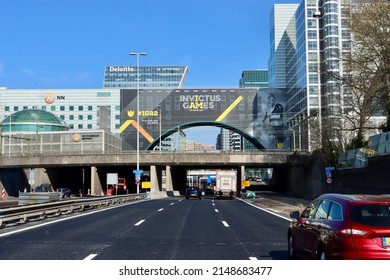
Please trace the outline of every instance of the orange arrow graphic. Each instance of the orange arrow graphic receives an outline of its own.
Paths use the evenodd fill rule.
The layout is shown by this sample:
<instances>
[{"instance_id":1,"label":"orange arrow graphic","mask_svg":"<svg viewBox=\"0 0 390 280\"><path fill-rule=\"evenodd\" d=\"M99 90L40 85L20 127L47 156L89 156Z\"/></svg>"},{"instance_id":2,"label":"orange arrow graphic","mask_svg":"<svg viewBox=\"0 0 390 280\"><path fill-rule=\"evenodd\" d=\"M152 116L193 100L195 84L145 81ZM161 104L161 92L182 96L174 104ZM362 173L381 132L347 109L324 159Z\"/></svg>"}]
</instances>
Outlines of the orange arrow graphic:
<instances>
[{"instance_id":1,"label":"orange arrow graphic","mask_svg":"<svg viewBox=\"0 0 390 280\"><path fill-rule=\"evenodd\" d=\"M127 120L126 122L121 125L120 129L120 133L124 133L123 132L130 124L134 126L151 144L154 140L148 132L143 128L134 120Z\"/></svg>"}]
</instances>

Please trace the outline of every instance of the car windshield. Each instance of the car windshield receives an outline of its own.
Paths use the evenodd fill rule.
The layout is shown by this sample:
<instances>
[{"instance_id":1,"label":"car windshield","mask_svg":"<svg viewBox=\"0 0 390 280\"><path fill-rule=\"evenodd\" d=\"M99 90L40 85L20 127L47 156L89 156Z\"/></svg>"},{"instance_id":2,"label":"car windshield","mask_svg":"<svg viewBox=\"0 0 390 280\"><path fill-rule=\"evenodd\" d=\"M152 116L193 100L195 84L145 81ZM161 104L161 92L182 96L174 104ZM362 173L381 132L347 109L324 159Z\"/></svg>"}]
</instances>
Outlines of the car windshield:
<instances>
[{"instance_id":1,"label":"car windshield","mask_svg":"<svg viewBox=\"0 0 390 280\"><path fill-rule=\"evenodd\" d=\"M382 226L390 227L390 206L386 205L362 205L360 206L354 206L350 208L350 217L351 221L362 224L370 226L379 226L384 227Z\"/></svg>"}]
</instances>

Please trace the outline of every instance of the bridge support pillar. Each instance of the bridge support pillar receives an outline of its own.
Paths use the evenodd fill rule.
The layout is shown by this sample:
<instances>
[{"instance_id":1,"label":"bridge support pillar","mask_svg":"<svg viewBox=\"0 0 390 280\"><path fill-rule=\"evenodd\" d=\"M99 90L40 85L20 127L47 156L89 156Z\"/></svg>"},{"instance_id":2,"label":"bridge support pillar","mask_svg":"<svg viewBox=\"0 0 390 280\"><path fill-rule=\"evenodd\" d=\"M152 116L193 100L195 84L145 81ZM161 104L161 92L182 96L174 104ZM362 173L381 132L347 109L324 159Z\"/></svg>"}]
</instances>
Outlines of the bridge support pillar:
<instances>
[{"instance_id":1,"label":"bridge support pillar","mask_svg":"<svg viewBox=\"0 0 390 280\"><path fill-rule=\"evenodd\" d=\"M173 182L172 177L171 168L170 166L166 166L166 191L173 191Z\"/></svg>"},{"instance_id":2,"label":"bridge support pillar","mask_svg":"<svg viewBox=\"0 0 390 280\"><path fill-rule=\"evenodd\" d=\"M240 185L241 187L241 182L245 180L246 179L245 176L245 166L241 166L241 175L240 180L241 180Z\"/></svg>"},{"instance_id":3,"label":"bridge support pillar","mask_svg":"<svg viewBox=\"0 0 390 280\"><path fill-rule=\"evenodd\" d=\"M158 167L154 165L150 166L150 176L151 192L157 192L162 190L162 172L161 167Z\"/></svg>"},{"instance_id":4,"label":"bridge support pillar","mask_svg":"<svg viewBox=\"0 0 390 280\"><path fill-rule=\"evenodd\" d=\"M104 194L100 179L99 180L98 172L97 168L95 166L91 166L91 195L104 195Z\"/></svg>"}]
</instances>

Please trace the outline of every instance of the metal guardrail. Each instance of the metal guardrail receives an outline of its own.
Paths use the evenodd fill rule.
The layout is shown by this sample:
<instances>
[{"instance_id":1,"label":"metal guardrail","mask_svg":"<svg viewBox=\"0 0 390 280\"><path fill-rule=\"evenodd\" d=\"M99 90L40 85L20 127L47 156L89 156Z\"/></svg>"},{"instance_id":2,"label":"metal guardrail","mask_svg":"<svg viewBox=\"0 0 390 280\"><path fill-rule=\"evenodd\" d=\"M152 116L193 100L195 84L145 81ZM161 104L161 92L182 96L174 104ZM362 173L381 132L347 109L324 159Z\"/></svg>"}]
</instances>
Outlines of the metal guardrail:
<instances>
[{"instance_id":1,"label":"metal guardrail","mask_svg":"<svg viewBox=\"0 0 390 280\"><path fill-rule=\"evenodd\" d=\"M36 220L68 214L78 211L85 211L117 204L133 202L146 199L150 196L147 192L140 194L123 195L113 196L109 196L96 198L92 198L63 201L35 204L24 206L18 206L5 209L0 209L0 228L6 225L15 225L24 223L30 221L36 221Z\"/></svg>"}]
</instances>

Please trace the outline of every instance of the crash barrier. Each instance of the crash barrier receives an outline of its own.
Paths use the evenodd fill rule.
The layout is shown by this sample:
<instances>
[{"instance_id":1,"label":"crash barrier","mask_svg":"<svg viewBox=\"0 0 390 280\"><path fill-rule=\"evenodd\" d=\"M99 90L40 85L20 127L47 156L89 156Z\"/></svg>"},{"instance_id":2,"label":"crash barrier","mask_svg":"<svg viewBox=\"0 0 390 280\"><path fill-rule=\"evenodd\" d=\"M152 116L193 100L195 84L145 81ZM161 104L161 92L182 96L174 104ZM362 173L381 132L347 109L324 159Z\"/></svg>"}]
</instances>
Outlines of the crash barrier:
<instances>
[{"instance_id":1,"label":"crash barrier","mask_svg":"<svg viewBox=\"0 0 390 280\"><path fill-rule=\"evenodd\" d=\"M60 200L60 196L61 194L57 192L35 192L37 193L31 192L19 192L18 203L20 205L26 205L40 203L44 203L58 201Z\"/></svg>"},{"instance_id":2,"label":"crash barrier","mask_svg":"<svg viewBox=\"0 0 390 280\"><path fill-rule=\"evenodd\" d=\"M24 223L30 221L36 221L36 220L68 214L78 211L85 211L102 207L106 207L112 205L124 203L128 203L146 199L149 198L149 193L143 193L141 194L121 195L95 198L79 199L70 200L66 201L50 202L38 204L34 204L23 206L18 206L5 209L0 209L0 228L6 225L15 225Z\"/></svg>"}]
</instances>

